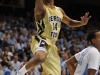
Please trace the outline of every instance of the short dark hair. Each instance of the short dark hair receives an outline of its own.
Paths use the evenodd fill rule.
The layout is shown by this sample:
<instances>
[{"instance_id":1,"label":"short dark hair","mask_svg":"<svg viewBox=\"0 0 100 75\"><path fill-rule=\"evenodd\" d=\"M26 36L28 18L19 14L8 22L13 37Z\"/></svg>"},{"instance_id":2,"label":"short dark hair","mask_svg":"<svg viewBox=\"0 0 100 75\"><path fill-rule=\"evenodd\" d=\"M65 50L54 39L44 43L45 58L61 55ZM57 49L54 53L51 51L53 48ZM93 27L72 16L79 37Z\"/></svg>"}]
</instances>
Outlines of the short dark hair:
<instances>
[{"instance_id":1,"label":"short dark hair","mask_svg":"<svg viewBox=\"0 0 100 75\"><path fill-rule=\"evenodd\" d=\"M92 43L92 39L95 39L96 35L94 34L97 32L99 32L99 30L94 30L90 32L89 33L87 36L87 41Z\"/></svg>"}]
</instances>

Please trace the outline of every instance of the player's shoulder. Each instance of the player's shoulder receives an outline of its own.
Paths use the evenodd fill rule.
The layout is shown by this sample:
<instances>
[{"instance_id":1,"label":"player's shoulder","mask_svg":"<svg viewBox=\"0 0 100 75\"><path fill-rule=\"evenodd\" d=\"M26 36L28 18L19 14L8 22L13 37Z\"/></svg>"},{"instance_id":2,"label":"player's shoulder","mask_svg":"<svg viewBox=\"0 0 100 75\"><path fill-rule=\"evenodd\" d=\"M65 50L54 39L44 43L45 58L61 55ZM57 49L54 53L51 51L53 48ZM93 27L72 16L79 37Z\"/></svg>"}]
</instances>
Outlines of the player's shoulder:
<instances>
[{"instance_id":1,"label":"player's shoulder","mask_svg":"<svg viewBox=\"0 0 100 75\"><path fill-rule=\"evenodd\" d=\"M81 51L81 53L87 53L88 51L89 54L94 53L99 53L99 51L97 50L98 49L93 46L90 46L86 48Z\"/></svg>"},{"instance_id":2,"label":"player's shoulder","mask_svg":"<svg viewBox=\"0 0 100 75\"><path fill-rule=\"evenodd\" d=\"M62 11L64 10L60 7L56 6L55 6L57 8Z\"/></svg>"},{"instance_id":3,"label":"player's shoulder","mask_svg":"<svg viewBox=\"0 0 100 75\"><path fill-rule=\"evenodd\" d=\"M97 54L95 55L99 54L98 55L100 54L97 48L93 46L90 46L90 54Z\"/></svg>"},{"instance_id":4,"label":"player's shoulder","mask_svg":"<svg viewBox=\"0 0 100 75\"><path fill-rule=\"evenodd\" d=\"M65 14L64 10L60 7L56 6L55 7L60 10L63 15Z\"/></svg>"},{"instance_id":5,"label":"player's shoulder","mask_svg":"<svg viewBox=\"0 0 100 75\"><path fill-rule=\"evenodd\" d=\"M91 51L95 52L99 52L97 48L93 46L90 46Z\"/></svg>"}]
</instances>

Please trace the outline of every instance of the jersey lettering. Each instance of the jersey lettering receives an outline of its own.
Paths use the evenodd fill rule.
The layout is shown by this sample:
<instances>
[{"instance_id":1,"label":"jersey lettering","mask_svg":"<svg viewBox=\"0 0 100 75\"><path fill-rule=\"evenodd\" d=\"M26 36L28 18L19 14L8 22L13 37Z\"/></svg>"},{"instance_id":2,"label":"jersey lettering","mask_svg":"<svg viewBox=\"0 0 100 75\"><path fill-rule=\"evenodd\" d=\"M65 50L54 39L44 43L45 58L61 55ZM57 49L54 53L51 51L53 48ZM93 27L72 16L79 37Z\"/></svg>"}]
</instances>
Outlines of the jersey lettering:
<instances>
[{"instance_id":1,"label":"jersey lettering","mask_svg":"<svg viewBox=\"0 0 100 75\"><path fill-rule=\"evenodd\" d=\"M50 16L49 18L49 22L51 22L53 26L52 25L52 30L50 34L51 37L53 38L57 38L58 36L58 31L57 33L58 27L58 23L61 23L61 18L57 16Z\"/></svg>"},{"instance_id":2,"label":"jersey lettering","mask_svg":"<svg viewBox=\"0 0 100 75\"><path fill-rule=\"evenodd\" d=\"M53 30L57 30L57 22L55 25L53 22Z\"/></svg>"},{"instance_id":3,"label":"jersey lettering","mask_svg":"<svg viewBox=\"0 0 100 75\"><path fill-rule=\"evenodd\" d=\"M61 18L60 18L57 16L50 16L49 18L49 22L53 21L60 22L61 22Z\"/></svg>"},{"instance_id":4,"label":"jersey lettering","mask_svg":"<svg viewBox=\"0 0 100 75\"><path fill-rule=\"evenodd\" d=\"M89 49L88 49L82 53L80 58L78 62L78 64L80 64L81 66L84 56L88 53Z\"/></svg>"},{"instance_id":5,"label":"jersey lettering","mask_svg":"<svg viewBox=\"0 0 100 75\"><path fill-rule=\"evenodd\" d=\"M51 32L51 37L56 38L58 35L59 34L55 32Z\"/></svg>"}]
</instances>

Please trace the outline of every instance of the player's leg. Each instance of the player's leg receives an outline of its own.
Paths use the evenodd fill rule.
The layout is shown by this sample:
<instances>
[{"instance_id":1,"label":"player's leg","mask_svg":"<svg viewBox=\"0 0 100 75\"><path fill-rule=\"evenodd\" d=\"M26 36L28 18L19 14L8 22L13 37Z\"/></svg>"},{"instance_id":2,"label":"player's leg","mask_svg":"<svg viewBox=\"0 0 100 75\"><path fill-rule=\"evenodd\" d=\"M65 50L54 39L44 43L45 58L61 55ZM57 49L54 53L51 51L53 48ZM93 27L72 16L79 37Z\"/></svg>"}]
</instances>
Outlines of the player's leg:
<instances>
[{"instance_id":1,"label":"player's leg","mask_svg":"<svg viewBox=\"0 0 100 75\"><path fill-rule=\"evenodd\" d=\"M35 53L35 57L31 59L18 71L16 75L24 75L25 73L33 68L38 65L42 63L46 60L47 57L46 50L44 47L41 47L37 48Z\"/></svg>"},{"instance_id":2,"label":"player's leg","mask_svg":"<svg viewBox=\"0 0 100 75\"><path fill-rule=\"evenodd\" d=\"M60 62L60 58L57 52L57 47L56 46L52 44L49 48L47 52L48 54L47 53L47 58L44 63L42 63L43 70L42 75L61 75L61 69Z\"/></svg>"}]
</instances>

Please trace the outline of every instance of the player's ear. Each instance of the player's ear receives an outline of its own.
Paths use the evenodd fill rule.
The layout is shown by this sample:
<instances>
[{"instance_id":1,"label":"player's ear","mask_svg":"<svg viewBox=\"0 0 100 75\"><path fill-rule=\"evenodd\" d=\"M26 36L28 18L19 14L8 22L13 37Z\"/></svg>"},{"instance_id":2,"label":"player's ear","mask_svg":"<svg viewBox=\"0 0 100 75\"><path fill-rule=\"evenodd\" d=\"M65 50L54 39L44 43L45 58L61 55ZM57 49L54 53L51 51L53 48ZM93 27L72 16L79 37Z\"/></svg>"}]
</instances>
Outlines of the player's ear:
<instances>
[{"instance_id":1,"label":"player's ear","mask_svg":"<svg viewBox=\"0 0 100 75\"><path fill-rule=\"evenodd\" d=\"M96 43L95 39L92 39L92 43Z\"/></svg>"}]
</instances>

